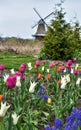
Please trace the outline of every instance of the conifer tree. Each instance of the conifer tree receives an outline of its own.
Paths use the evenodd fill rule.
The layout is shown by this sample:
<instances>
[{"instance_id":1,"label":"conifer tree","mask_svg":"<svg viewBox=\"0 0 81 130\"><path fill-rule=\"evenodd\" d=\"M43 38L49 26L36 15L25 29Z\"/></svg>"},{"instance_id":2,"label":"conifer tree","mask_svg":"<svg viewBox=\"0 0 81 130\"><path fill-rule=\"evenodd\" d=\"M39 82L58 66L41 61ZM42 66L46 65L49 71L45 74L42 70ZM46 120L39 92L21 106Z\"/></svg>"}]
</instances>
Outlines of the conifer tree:
<instances>
[{"instance_id":1,"label":"conifer tree","mask_svg":"<svg viewBox=\"0 0 81 130\"><path fill-rule=\"evenodd\" d=\"M48 26L48 30L44 40L44 46L43 51L44 51L46 56L50 59L59 60L68 60L66 59L71 58L73 57L74 49L78 49L78 46L79 48L81 42L79 33L80 29L79 25L76 21L76 23L74 27L69 23L66 22L65 18L65 14L66 14L63 9L62 6L63 1L61 1L61 3L56 6L59 7L55 9L55 12L54 17L51 22L51 24L52 25Z\"/></svg>"}]
</instances>

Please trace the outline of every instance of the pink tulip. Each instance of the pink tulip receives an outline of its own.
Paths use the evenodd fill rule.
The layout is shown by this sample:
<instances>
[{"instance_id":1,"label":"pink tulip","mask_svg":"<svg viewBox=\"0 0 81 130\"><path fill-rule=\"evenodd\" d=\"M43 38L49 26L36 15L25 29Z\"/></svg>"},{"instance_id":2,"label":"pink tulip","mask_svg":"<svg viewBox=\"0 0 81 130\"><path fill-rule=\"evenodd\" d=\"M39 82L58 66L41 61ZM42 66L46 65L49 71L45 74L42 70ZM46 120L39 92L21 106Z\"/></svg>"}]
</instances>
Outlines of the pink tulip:
<instances>
[{"instance_id":1,"label":"pink tulip","mask_svg":"<svg viewBox=\"0 0 81 130\"><path fill-rule=\"evenodd\" d=\"M14 74L17 76L21 76L23 74L19 71L18 71Z\"/></svg>"},{"instance_id":2,"label":"pink tulip","mask_svg":"<svg viewBox=\"0 0 81 130\"><path fill-rule=\"evenodd\" d=\"M53 68L53 63L50 63L49 66L49 68Z\"/></svg>"},{"instance_id":3,"label":"pink tulip","mask_svg":"<svg viewBox=\"0 0 81 130\"><path fill-rule=\"evenodd\" d=\"M21 79L23 81L27 78L24 76L22 76Z\"/></svg>"},{"instance_id":4,"label":"pink tulip","mask_svg":"<svg viewBox=\"0 0 81 130\"><path fill-rule=\"evenodd\" d=\"M73 60L75 63L77 60L76 56Z\"/></svg>"},{"instance_id":5,"label":"pink tulip","mask_svg":"<svg viewBox=\"0 0 81 130\"><path fill-rule=\"evenodd\" d=\"M45 64L47 61L48 60L45 60L41 61Z\"/></svg>"},{"instance_id":6,"label":"pink tulip","mask_svg":"<svg viewBox=\"0 0 81 130\"><path fill-rule=\"evenodd\" d=\"M5 68L4 64L0 64L0 70L4 70Z\"/></svg>"},{"instance_id":7,"label":"pink tulip","mask_svg":"<svg viewBox=\"0 0 81 130\"><path fill-rule=\"evenodd\" d=\"M64 70L65 68L64 64L63 66L62 64L61 69Z\"/></svg>"},{"instance_id":8,"label":"pink tulip","mask_svg":"<svg viewBox=\"0 0 81 130\"><path fill-rule=\"evenodd\" d=\"M78 75L78 70L74 70L74 74L77 75Z\"/></svg>"},{"instance_id":9,"label":"pink tulip","mask_svg":"<svg viewBox=\"0 0 81 130\"><path fill-rule=\"evenodd\" d=\"M59 61L56 61L55 64L58 65L59 63Z\"/></svg>"},{"instance_id":10,"label":"pink tulip","mask_svg":"<svg viewBox=\"0 0 81 130\"><path fill-rule=\"evenodd\" d=\"M39 67L40 65L40 60L37 60L36 62L36 66Z\"/></svg>"},{"instance_id":11,"label":"pink tulip","mask_svg":"<svg viewBox=\"0 0 81 130\"><path fill-rule=\"evenodd\" d=\"M21 73L24 73L26 68L26 64L24 63L20 65L19 70Z\"/></svg>"},{"instance_id":12,"label":"pink tulip","mask_svg":"<svg viewBox=\"0 0 81 130\"><path fill-rule=\"evenodd\" d=\"M67 62L68 66L71 66L72 64L72 60L68 60Z\"/></svg>"},{"instance_id":13,"label":"pink tulip","mask_svg":"<svg viewBox=\"0 0 81 130\"><path fill-rule=\"evenodd\" d=\"M16 85L16 76L12 75L14 76L9 76L6 81L6 83L7 87L11 89L15 87Z\"/></svg>"}]
</instances>

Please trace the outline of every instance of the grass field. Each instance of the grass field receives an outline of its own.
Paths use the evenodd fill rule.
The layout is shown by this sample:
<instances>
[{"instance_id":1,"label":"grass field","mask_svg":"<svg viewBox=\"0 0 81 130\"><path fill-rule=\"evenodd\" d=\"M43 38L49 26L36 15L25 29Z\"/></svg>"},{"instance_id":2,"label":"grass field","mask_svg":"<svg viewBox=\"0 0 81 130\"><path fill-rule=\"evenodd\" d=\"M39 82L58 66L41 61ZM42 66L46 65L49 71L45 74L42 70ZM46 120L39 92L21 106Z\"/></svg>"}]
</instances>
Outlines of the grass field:
<instances>
[{"instance_id":1,"label":"grass field","mask_svg":"<svg viewBox=\"0 0 81 130\"><path fill-rule=\"evenodd\" d=\"M33 63L36 59L38 55L40 52L42 46L43 46L42 42L37 41L33 40L26 40L25 38L25 40L18 38L20 39L14 38L9 38L6 40L1 42L0 40L0 64L5 64L6 69L10 69L12 68L16 69L18 68L20 64L25 63L31 62Z\"/></svg>"}]
</instances>

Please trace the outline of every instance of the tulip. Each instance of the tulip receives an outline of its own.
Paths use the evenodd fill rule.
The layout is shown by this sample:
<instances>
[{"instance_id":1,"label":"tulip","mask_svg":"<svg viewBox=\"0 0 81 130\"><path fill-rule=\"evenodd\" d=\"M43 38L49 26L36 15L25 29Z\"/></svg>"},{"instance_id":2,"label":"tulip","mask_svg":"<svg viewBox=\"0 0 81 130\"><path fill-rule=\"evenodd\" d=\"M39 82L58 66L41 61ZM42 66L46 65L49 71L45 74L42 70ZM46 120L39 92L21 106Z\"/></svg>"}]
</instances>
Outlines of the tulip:
<instances>
[{"instance_id":1,"label":"tulip","mask_svg":"<svg viewBox=\"0 0 81 130\"><path fill-rule=\"evenodd\" d=\"M61 71L61 67L60 66L57 68L57 72L60 72Z\"/></svg>"},{"instance_id":2,"label":"tulip","mask_svg":"<svg viewBox=\"0 0 81 130\"><path fill-rule=\"evenodd\" d=\"M37 60L36 62L36 66L39 67L40 65L40 60Z\"/></svg>"},{"instance_id":3,"label":"tulip","mask_svg":"<svg viewBox=\"0 0 81 130\"><path fill-rule=\"evenodd\" d=\"M63 64L61 67L61 70L64 70L65 68L65 66Z\"/></svg>"},{"instance_id":4,"label":"tulip","mask_svg":"<svg viewBox=\"0 0 81 130\"><path fill-rule=\"evenodd\" d=\"M27 62L28 68L28 70L31 70L32 69L31 62L29 62L28 64Z\"/></svg>"},{"instance_id":5,"label":"tulip","mask_svg":"<svg viewBox=\"0 0 81 130\"><path fill-rule=\"evenodd\" d=\"M29 91L30 93L34 93L34 90L37 83L33 82L30 81L30 86Z\"/></svg>"},{"instance_id":6,"label":"tulip","mask_svg":"<svg viewBox=\"0 0 81 130\"><path fill-rule=\"evenodd\" d=\"M37 77L38 81L39 80L43 77L43 75L39 73Z\"/></svg>"},{"instance_id":7,"label":"tulip","mask_svg":"<svg viewBox=\"0 0 81 130\"><path fill-rule=\"evenodd\" d=\"M5 99L4 95L0 95L0 102Z\"/></svg>"},{"instance_id":8,"label":"tulip","mask_svg":"<svg viewBox=\"0 0 81 130\"><path fill-rule=\"evenodd\" d=\"M50 104L51 104L51 98L48 98L47 103Z\"/></svg>"},{"instance_id":9,"label":"tulip","mask_svg":"<svg viewBox=\"0 0 81 130\"><path fill-rule=\"evenodd\" d=\"M65 89L65 87L67 83L65 76L63 77L61 77L61 89Z\"/></svg>"},{"instance_id":10,"label":"tulip","mask_svg":"<svg viewBox=\"0 0 81 130\"><path fill-rule=\"evenodd\" d=\"M72 64L72 60L68 60L67 63L70 67Z\"/></svg>"},{"instance_id":11,"label":"tulip","mask_svg":"<svg viewBox=\"0 0 81 130\"><path fill-rule=\"evenodd\" d=\"M45 64L47 61L48 60L45 60L41 61Z\"/></svg>"},{"instance_id":12,"label":"tulip","mask_svg":"<svg viewBox=\"0 0 81 130\"><path fill-rule=\"evenodd\" d=\"M4 64L0 64L0 70L2 70L2 72L5 68Z\"/></svg>"},{"instance_id":13,"label":"tulip","mask_svg":"<svg viewBox=\"0 0 81 130\"><path fill-rule=\"evenodd\" d=\"M78 70L74 70L74 74L77 75L78 75L79 71L78 73Z\"/></svg>"},{"instance_id":14,"label":"tulip","mask_svg":"<svg viewBox=\"0 0 81 130\"><path fill-rule=\"evenodd\" d=\"M21 73L24 73L26 68L26 64L24 63L20 65L19 70Z\"/></svg>"},{"instance_id":15,"label":"tulip","mask_svg":"<svg viewBox=\"0 0 81 130\"><path fill-rule=\"evenodd\" d=\"M18 120L20 116L16 116L18 115L14 112L12 115L13 120L13 124L16 125L18 122Z\"/></svg>"},{"instance_id":16,"label":"tulip","mask_svg":"<svg viewBox=\"0 0 81 130\"><path fill-rule=\"evenodd\" d=\"M6 113L10 106L11 105L6 106L6 102L4 103L1 102L1 106L0 113L0 117L4 117Z\"/></svg>"},{"instance_id":17,"label":"tulip","mask_svg":"<svg viewBox=\"0 0 81 130\"><path fill-rule=\"evenodd\" d=\"M10 89L15 87L16 85L16 76L9 76L6 81L6 84L9 89L10 87Z\"/></svg>"},{"instance_id":18,"label":"tulip","mask_svg":"<svg viewBox=\"0 0 81 130\"><path fill-rule=\"evenodd\" d=\"M55 65L58 65L59 63L59 61L57 61L56 60Z\"/></svg>"},{"instance_id":19,"label":"tulip","mask_svg":"<svg viewBox=\"0 0 81 130\"><path fill-rule=\"evenodd\" d=\"M47 77L48 80L50 80L51 76L51 74L48 74Z\"/></svg>"},{"instance_id":20,"label":"tulip","mask_svg":"<svg viewBox=\"0 0 81 130\"><path fill-rule=\"evenodd\" d=\"M23 81L27 78L23 75L21 77L22 82Z\"/></svg>"},{"instance_id":21,"label":"tulip","mask_svg":"<svg viewBox=\"0 0 81 130\"><path fill-rule=\"evenodd\" d=\"M75 63L77 60L76 56L73 60Z\"/></svg>"},{"instance_id":22,"label":"tulip","mask_svg":"<svg viewBox=\"0 0 81 130\"><path fill-rule=\"evenodd\" d=\"M59 78L58 83L60 86L61 84L61 80Z\"/></svg>"},{"instance_id":23,"label":"tulip","mask_svg":"<svg viewBox=\"0 0 81 130\"><path fill-rule=\"evenodd\" d=\"M49 68L53 68L53 63L50 63L49 66Z\"/></svg>"},{"instance_id":24,"label":"tulip","mask_svg":"<svg viewBox=\"0 0 81 130\"><path fill-rule=\"evenodd\" d=\"M81 78L78 78L76 82L76 85L80 85L81 81Z\"/></svg>"},{"instance_id":25,"label":"tulip","mask_svg":"<svg viewBox=\"0 0 81 130\"><path fill-rule=\"evenodd\" d=\"M14 74L17 76L21 76L23 74L19 71L18 71Z\"/></svg>"},{"instance_id":26,"label":"tulip","mask_svg":"<svg viewBox=\"0 0 81 130\"><path fill-rule=\"evenodd\" d=\"M5 84L7 80L9 76L10 75L4 75L4 80Z\"/></svg>"},{"instance_id":27,"label":"tulip","mask_svg":"<svg viewBox=\"0 0 81 130\"><path fill-rule=\"evenodd\" d=\"M47 73L49 73L49 69L47 69Z\"/></svg>"},{"instance_id":28,"label":"tulip","mask_svg":"<svg viewBox=\"0 0 81 130\"><path fill-rule=\"evenodd\" d=\"M10 70L11 74L15 74L15 73L14 69L12 69Z\"/></svg>"},{"instance_id":29,"label":"tulip","mask_svg":"<svg viewBox=\"0 0 81 130\"><path fill-rule=\"evenodd\" d=\"M44 71L45 67L43 65L42 67L42 71Z\"/></svg>"},{"instance_id":30,"label":"tulip","mask_svg":"<svg viewBox=\"0 0 81 130\"><path fill-rule=\"evenodd\" d=\"M21 77L19 76L17 76L16 81L16 87L21 87L21 82L20 81Z\"/></svg>"},{"instance_id":31,"label":"tulip","mask_svg":"<svg viewBox=\"0 0 81 130\"><path fill-rule=\"evenodd\" d=\"M79 65L80 64L76 64L75 66L75 70L78 69Z\"/></svg>"}]
</instances>

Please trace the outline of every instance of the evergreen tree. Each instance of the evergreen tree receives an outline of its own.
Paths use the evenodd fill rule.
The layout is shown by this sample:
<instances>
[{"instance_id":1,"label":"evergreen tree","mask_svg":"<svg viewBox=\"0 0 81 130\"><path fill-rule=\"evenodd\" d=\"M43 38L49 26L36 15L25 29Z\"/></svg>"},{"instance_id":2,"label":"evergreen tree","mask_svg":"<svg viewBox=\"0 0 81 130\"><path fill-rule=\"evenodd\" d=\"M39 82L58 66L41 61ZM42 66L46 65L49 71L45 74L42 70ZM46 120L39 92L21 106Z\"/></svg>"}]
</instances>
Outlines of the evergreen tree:
<instances>
[{"instance_id":1,"label":"evergreen tree","mask_svg":"<svg viewBox=\"0 0 81 130\"><path fill-rule=\"evenodd\" d=\"M60 4L58 4L58 7L61 9L56 9L55 12L55 16L53 20L52 19L51 24L52 25L48 26L48 30L44 40L44 46L43 51L45 54L49 59L60 60L67 60L68 58L72 58L74 51L74 49L78 49L79 46L80 48L80 32L79 34L80 29L79 25L76 21L76 23L74 27L72 26L71 25L71 24L66 22L65 18L65 14L67 13L63 12L62 4L63 2L62 0Z\"/></svg>"}]
</instances>

